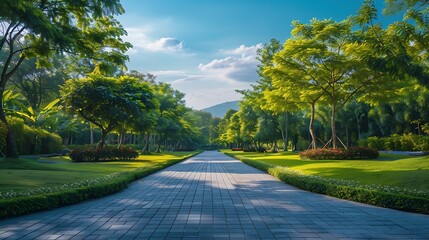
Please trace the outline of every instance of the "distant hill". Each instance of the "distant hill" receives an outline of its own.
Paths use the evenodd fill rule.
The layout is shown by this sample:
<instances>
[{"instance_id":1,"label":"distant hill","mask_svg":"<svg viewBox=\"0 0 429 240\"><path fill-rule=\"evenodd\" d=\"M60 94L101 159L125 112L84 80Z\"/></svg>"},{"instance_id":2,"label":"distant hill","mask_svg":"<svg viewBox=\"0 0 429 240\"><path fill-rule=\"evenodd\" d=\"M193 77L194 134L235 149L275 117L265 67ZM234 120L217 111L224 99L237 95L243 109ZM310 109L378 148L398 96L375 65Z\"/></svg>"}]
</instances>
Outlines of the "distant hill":
<instances>
[{"instance_id":1,"label":"distant hill","mask_svg":"<svg viewBox=\"0 0 429 240\"><path fill-rule=\"evenodd\" d=\"M229 101L231 102L227 102L215 105L201 110L202 111L208 112L212 114L212 116L217 117L223 118L226 112L230 109L239 110L238 101Z\"/></svg>"}]
</instances>

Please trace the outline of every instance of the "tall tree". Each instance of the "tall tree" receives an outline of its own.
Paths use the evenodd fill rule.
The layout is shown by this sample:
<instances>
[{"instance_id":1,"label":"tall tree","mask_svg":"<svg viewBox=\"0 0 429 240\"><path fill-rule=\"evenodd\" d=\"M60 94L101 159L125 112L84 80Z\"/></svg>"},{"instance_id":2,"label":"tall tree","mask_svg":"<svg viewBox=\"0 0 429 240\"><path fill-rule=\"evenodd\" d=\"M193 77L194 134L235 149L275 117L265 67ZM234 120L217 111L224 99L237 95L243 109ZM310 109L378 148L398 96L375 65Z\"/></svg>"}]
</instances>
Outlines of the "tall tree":
<instances>
[{"instance_id":1,"label":"tall tree","mask_svg":"<svg viewBox=\"0 0 429 240\"><path fill-rule=\"evenodd\" d=\"M187 110L186 105L185 107L184 93L181 92L172 88L170 84L160 82L162 83L155 84L155 91L156 97L159 102L159 107L158 118L157 123L155 129L158 135L158 145L157 152L161 152L161 144L169 135L173 135L178 133L181 129L181 120L183 120L183 117Z\"/></svg>"},{"instance_id":2,"label":"tall tree","mask_svg":"<svg viewBox=\"0 0 429 240\"><path fill-rule=\"evenodd\" d=\"M89 78L68 80L61 88L62 97L68 112L76 115L100 128L102 132L101 139L98 147L103 147L105 144L105 140L108 133L121 126L133 123L135 119L144 116L143 112L148 111L155 107L153 100L153 93L151 88L148 83L142 82L134 78L125 76L115 78L92 75Z\"/></svg>"},{"instance_id":3,"label":"tall tree","mask_svg":"<svg viewBox=\"0 0 429 240\"><path fill-rule=\"evenodd\" d=\"M290 79L304 79L298 83L306 83L301 86L302 94L315 93L316 99L319 93L321 98L328 103L331 109L331 142L333 148L337 148L336 114L346 103L359 94L358 100L384 98L388 95L394 93L399 79L387 74L381 65L379 70L370 66L381 61L383 54L374 52L373 47L359 34L363 32L355 32L351 29L353 25L350 19L339 22L331 20L320 20L314 19L308 24L304 24L297 21L293 22L294 27L291 38L286 41L283 49L274 58L276 63L275 67L287 77L293 76ZM383 34L380 28L378 33Z\"/></svg>"},{"instance_id":4,"label":"tall tree","mask_svg":"<svg viewBox=\"0 0 429 240\"><path fill-rule=\"evenodd\" d=\"M6 56L0 60L0 98L5 88L7 83L11 77L18 69L25 59L36 57L38 66L50 66L49 57L55 52L64 52L94 59L97 72L107 70L113 65L119 65L123 66L128 57L123 54L131 45L122 41L121 36L127 34L120 24L111 16L123 13L123 9L118 0L88 0L80 1L68 0L60 1L48 0L44 1L36 0L2 0L0 4L0 51L7 51ZM7 142L7 157L17 157L18 153L12 131L8 127ZM4 110L0 106L0 120L8 126L5 114Z\"/></svg>"}]
</instances>

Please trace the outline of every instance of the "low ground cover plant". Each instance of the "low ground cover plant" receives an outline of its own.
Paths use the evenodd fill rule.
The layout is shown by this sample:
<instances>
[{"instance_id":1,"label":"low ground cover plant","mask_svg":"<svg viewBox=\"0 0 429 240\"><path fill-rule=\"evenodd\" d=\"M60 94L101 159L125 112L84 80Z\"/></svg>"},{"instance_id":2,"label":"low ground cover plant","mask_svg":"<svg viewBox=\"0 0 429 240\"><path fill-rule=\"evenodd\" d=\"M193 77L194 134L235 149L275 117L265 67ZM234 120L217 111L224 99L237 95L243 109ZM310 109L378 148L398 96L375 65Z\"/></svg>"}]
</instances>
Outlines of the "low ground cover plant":
<instances>
[{"instance_id":1,"label":"low ground cover plant","mask_svg":"<svg viewBox=\"0 0 429 240\"><path fill-rule=\"evenodd\" d=\"M305 190L340 198L393 209L429 214L429 189L427 183L429 179L427 172L429 168L429 157L421 157L387 154L381 154L379 160L356 160L352 161L332 160L301 160L298 154L290 152L285 152L274 154L240 153L227 151L224 153L239 159L245 163L268 173L287 183Z\"/></svg>"},{"instance_id":2,"label":"low ground cover plant","mask_svg":"<svg viewBox=\"0 0 429 240\"><path fill-rule=\"evenodd\" d=\"M335 197L354 201L377 206L419 213L429 214L429 193L412 189L407 189L375 185L362 185L357 182L348 180L324 178L324 177L302 174L301 172L282 167L272 165L262 162L251 160L241 160L245 163L264 171L278 178L284 182L298 187L305 190Z\"/></svg>"},{"instance_id":3,"label":"low ground cover plant","mask_svg":"<svg viewBox=\"0 0 429 240\"><path fill-rule=\"evenodd\" d=\"M320 149L300 151L299 155L301 159L314 160L346 160L369 159L373 159L378 158L379 154L377 150L371 148L365 147L352 147L345 149L340 148L334 149L326 149L324 148Z\"/></svg>"},{"instance_id":4,"label":"low ground cover plant","mask_svg":"<svg viewBox=\"0 0 429 240\"><path fill-rule=\"evenodd\" d=\"M82 148L78 148L71 151L69 155L73 162L90 162L111 161L122 161L127 160L125 161L136 159L139 155L137 151L131 148L127 147L105 147L100 149Z\"/></svg>"},{"instance_id":5,"label":"low ground cover plant","mask_svg":"<svg viewBox=\"0 0 429 240\"><path fill-rule=\"evenodd\" d=\"M170 153L154 154L150 156L141 156L134 161L102 162L82 164L74 164L64 158L67 157L49 158L50 163L56 162L58 164L45 164L41 163L36 159L16 159L16 162L0 160L0 175L8 174L8 179L0 179L0 185L4 185L0 194L0 218L11 217L64 206L90 199L104 196L125 189L131 182L161 169L179 162L199 152L181 152L179 153ZM27 177L28 170L38 173L39 178L35 179L31 177ZM84 175L87 179L76 180L77 174L80 176ZM19 184L25 180L25 187ZM63 181L63 184L51 184ZM38 187L33 187L37 184Z\"/></svg>"}]
</instances>

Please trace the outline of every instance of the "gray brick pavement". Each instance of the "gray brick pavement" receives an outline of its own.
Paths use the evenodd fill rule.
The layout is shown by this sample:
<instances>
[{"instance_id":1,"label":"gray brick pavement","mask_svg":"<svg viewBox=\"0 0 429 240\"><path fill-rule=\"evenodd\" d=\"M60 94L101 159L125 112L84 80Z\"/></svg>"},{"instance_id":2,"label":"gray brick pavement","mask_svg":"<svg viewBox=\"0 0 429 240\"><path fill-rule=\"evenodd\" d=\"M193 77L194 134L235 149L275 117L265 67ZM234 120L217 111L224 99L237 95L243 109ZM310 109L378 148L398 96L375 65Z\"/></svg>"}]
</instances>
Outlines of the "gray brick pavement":
<instances>
[{"instance_id":1,"label":"gray brick pavement","mask_svg":"<svg viewBox=\"0 0 429 240\"><path fill-rule=\"evenodd\" d=\"M129 188L119 193L102 198L63 208L0 221L0 239L429 239L429 216L390 210L333 198L303 191L283 183L269 175L215 151L208 151L131 184Z\"/></svg>"}]
</instances>

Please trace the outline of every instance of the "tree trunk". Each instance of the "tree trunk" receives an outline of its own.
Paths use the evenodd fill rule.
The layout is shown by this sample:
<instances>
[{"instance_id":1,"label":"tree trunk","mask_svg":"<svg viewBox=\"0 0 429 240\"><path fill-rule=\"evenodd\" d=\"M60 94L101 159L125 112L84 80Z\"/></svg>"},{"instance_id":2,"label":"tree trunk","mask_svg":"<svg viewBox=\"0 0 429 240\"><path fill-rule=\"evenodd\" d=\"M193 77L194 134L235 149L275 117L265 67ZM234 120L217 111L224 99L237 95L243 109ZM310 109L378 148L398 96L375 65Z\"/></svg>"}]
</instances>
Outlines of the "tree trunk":
<instances>
[{"instance_id":1,"label":"tree trunk","mask_svg":"<svg viewBox=\"0 0 429 240\"><path fill-rule=\"evenodd\" d=\"M350 146L349 143L349 129L347 123L346 126L346 147L348 148Z\"/></svg>"},{"instance_id":2,"label":"tree trunk","mask_svg":"<svg viewBox=\"0 0 429 240\"><path fill-rule=\"evenodd\" d=\"M6 119L5 113L2 105L3 101L2 93L1 91L0 100L0 120L4 123L7 128L6 143L6 158L18 158L19 156L17 148L16 140L11 128Z\"/></svg>"},{"instance_id":3,"label":"tree trunk","mask_svg":"<svg viewBox=\"0 0 429 240\"><path fill-rule=\"evenodd\" d=\"M158 144L157 148L155 152L157 153L161 153L161 145L162 139L160 135L159 137Z\"/></svg>"},{"instance_id":4,"label":"tree trunk","mask_svg":"<svg viewBox=\"0 0 429 240\"><path fill-rule=\"evenodd\" d=\"M94 127L90 126L90 145L93 145L94 143L94 133L93 128Z\"/></svg>"},{"instance_id":5,"label":"tree trunk","mask_svg":"<svg viewBox=\"0 0 429 240\"><path fill-rule=\"evenodd\" d=\"M119 149L122 145L124 141L124 134L119 134L118 137L118 147Z\"/></svg>"},{"instance_id":6,"label":"tree trunk","mask_svg":"<svg viewBox=\"0 0 429 240\"><path fill-rule=\"evenodd\" d=\"M284 151L288 151L288 112L286 112L285 115L285 123L284 138L283 143L284 147Z\"/></svg>"},{"instance_id":7,"label":"tree trunk","mask_svg":"<svg viewBox=\"0 0 429 240\"><path fill-rule=\"evenodd\" d=\"M105 145L106 147L105 139L106 141L107 132L106 132L102 129L101 139L96 149L102 149Z\"/></svg>"},{"instance_id":8,"label":"tree trunk","mask_svg":"<svg viewBox=\"0 0 429 240\"><path fill-rule=\"evenodd\" d=\"M356 116L357 124L358 136L358 140L361 140L362 139L361 134L361 125L360 116Z\"/></svg>"},{"instance_id":9,"label":"tree trunk","mask_svg":"<svg viewBox=\"0 0 429 240\"><path fill-rule=\"evenodd\" d=\"M331 122L332 138L332 146L335 150L337 147L337 143L336 126L335 122L336 116L336 108L335 104L332 105L331 114Z\"/></svg>"},{"instance_id":10,"label":"tree trunk","mask_svg":"<svg viewBox=\"0 0 429 240\"><path fill-rule=\"evenodd\" d=\"M144 134L144 145L142 151L142 153L146 155L150 153L150 134L148 133L149 134Z\"/></svg>"},{"instance_id":11,"label":"tree trunk","mask_svg":"<svg viewBox=\"0 0 429 240\"><path fill-rule=\"evenodd\" d=\"M314 127L315 111L315 101L314 101L310 104L312 104L311 109L311 114L309 126L309 130L311 137L311 148L313 149L317 149L316 140L316 135L315 135L313 127Z\"/></svg>"},{"instance_id":12,"label":"tree trunk","mask_svg":"<svg viewBox=\"0 0 429 240\"><path fill-rule=\"evenodd\" d=\"M273 148L272 153L278 153L278 149L277 142L275 139L273 143Z\"/></svg>"}]
</instances>

